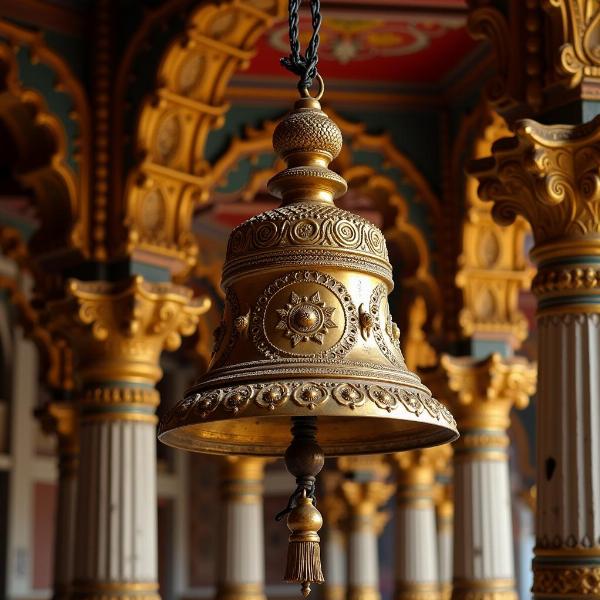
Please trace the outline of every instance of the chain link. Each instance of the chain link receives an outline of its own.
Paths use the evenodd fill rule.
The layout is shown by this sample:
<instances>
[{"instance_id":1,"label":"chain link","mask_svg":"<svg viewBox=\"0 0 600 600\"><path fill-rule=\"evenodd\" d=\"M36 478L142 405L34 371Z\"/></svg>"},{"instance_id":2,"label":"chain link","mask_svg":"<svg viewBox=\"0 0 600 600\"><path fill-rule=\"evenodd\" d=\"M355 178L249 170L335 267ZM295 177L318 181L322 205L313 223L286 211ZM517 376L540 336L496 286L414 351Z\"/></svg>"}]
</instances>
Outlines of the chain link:
<instances>
[{"instance_id":1,"label":"chain link","mask_svg":"<svg viewBox=\"0 0 600 600\"><path fill-rule=\"evenodd\" d=\"M289 0L288 11L289 9L289 29L290 55L281 59L281 64L287 69L299 77L298 87L301 92L305 89L310 89L312 83L318 72L317 68L318 58L319 34L322 19L320 11L320 0L310 0L310 4L312 21L312 35L304 56L302 56L299 39L299 10L302 0Z\"/></svg>"}]
</instances>

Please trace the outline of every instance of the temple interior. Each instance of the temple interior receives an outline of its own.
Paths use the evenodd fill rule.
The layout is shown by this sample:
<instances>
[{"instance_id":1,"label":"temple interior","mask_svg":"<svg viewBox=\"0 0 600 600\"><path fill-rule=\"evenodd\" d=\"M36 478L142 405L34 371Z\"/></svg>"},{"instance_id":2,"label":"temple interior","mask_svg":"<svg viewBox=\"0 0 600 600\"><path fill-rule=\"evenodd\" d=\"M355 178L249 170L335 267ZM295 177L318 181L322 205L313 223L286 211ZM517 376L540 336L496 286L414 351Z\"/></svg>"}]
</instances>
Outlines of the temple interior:
<instances>
[{"instance_id":1,"label":"temple interior","mask_svg":"<svg viewBox=\"0 0 600 600\"><path fill-rule=\"evenodd\" d=\"M0 0L0 600L289 600L308 594L316 600L535 600L600 598L600 116L600 0L272 0Z\"/></svg>"}]
</instances>

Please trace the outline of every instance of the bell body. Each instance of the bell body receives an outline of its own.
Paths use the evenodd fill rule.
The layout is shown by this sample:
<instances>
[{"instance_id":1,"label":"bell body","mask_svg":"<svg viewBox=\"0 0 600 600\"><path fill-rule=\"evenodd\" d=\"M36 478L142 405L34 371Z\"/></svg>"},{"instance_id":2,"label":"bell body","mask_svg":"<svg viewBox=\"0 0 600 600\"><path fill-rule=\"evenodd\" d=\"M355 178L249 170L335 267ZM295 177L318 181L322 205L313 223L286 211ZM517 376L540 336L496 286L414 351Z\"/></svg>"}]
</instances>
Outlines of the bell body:
<instances>
[{"instance_id":1,"label":"bell body","mask_svg":"<svg viewBox=\"0 0 600 600\"><path fill-rule=\"evenodd\" d=\"M222 321L215 334L214 354L209 370L162 421L160 439L169 445L203 452L282 456L289 443L290 417L318 416L320 444L327 455L365 454L396 451L445 443L456 438L456 425L451 414L406 367L400 348L399 330L391 318L387 296L394 286L384 236L378 228L361 217L336 207L332 198L345 190L345 181L326 167L342 142L327 138L332 123L314 104L295 110L296 120L292 125L283 121L275 135L275 146L288 162L288 168L270 181L270 190L283 199L283 206L252 218L236 228L230 236L222 283L226 298ZM315 138L325 127L325 142L315 143ZM290 130L300 141L290 141Z\"/></svg>"}]
</instances>

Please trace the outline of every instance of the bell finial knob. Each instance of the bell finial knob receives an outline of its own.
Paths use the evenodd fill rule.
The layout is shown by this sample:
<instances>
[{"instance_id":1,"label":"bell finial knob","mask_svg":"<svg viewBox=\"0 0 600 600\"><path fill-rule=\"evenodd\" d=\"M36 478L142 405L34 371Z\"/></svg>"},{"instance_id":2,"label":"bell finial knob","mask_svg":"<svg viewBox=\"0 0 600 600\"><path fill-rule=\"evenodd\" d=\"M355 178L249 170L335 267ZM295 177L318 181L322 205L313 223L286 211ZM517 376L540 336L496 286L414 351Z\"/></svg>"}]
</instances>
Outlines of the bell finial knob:
<instances>
[{"instance_id":1,"label":"bell finial knob","mask_svg":"<svg viewBox=\"0 0 600 600\"><path fill-rule=\"evenodd\" d=\"M268 189L276 197L282 199L284 205L299 202L313 201L329 203L347 191L347 184L341 176L328 168L331 161L339 155L343 141L342 134L339 128L321 109L321 105L317 99L307 96L296 101L294 108L276 127L273 137L273 145L275 152L287 163L287 168L273 177L269 182Z\"/></svg>"}]
</instances>

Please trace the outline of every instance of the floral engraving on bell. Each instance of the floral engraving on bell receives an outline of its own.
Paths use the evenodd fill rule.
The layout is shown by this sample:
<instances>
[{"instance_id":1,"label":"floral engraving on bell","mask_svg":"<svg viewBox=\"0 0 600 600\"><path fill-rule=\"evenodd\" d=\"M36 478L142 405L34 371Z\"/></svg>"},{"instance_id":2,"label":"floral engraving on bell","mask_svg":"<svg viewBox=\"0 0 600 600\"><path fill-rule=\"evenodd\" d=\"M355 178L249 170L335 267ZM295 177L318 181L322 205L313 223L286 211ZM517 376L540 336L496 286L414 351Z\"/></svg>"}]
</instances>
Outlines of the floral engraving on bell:
<instances>
[{"instance_id":1,"label":"floral engraving on bell","mask_svg":"<svg viewBox=\"0 0 600 600\"><path fill-rule=\"evenodd\" d=\"M233 391L226 395L223 401L223 405L225 409L231 411L236 414L249 403L253 393L252 387L246 385L238 387Z\"/></svg>"},{"instance_id":2,"label":"floral engraving on bell","mask_svg":"<svg viewBox=\"0 0 600 600\"><path fill-rule=\"evenodd\" d=\"M318 405L324 402L329 396L329 392L325 386L315 383L306 383L297 387L294 391L293 397L297 404L307 407L312 410Z\"/></svg>"},{"instance_id":3,"label":"floral engraving on bell","mask_svg":"<svg viewBox=\"0 0 600 600\"><path fill-rule=\"evenodd\" d=\"M327 274L317 271L295 271L278 278L268 285L259 297L251 311L250 338L260 352L270 360L290 357L307 359L316 362L342 360L357 342L359 331L359 320L356 308L348 291L343 284Z\"/></svg>"},{"instance_id":4,"label":"floral engraving on bell","mask_svg":"<svg viewBox=\"0 0 600 600\"><path fill-rule=\"evenodd\" d=\"M256 397L256 403L259 405L272 410L284 404L287 400L289 393L285 385L276 383L260 388Z\"/></svg>"},{"instance_id":5,"label":"floral engraving on bell","mask_svg":"<svg viewBox=\"0 0 600 600\"><path fill-rule=\"evenodd\" d=\"M345 383L337 386L333 389L332 395L337 402L342 405L347 406L351 409L361 406L366 402L366 395L354 385Z\"/></svg>"},{"instance_id":6,"label":"floral engraving on bell","mask_svg":"<svg viewBox=\"0 0 600 600\"><path fill-rule=\"evenodd\" d=\"M375 385L368 388L368 392L369 396L379 407L384 409L390 412L396 407L397 403L397 399L391 392L384 388L377 385Z\"/></svg>"},{"instance_id":7,"label":"floral engraving on bell","mask_svg":"<svg viewBox=\"0 0 600 600\"><path fill-rule=\"evenodd\" d=\"M209 418L221 404L224 410L238 414L248 409L252 404L270 411L274 411L282 406L291 398L297 405L312 410L323 405L332 400L338 404L353 410L364 405L368 401L389 413L400 408L419 417L425 411L437 421L443 421L453 427L457 426L455 420L447 408L424 391L401 389L374 384L363 384L312 382L283 381L271 383L248 384L217 390L209 390L188 395L184 400L172 407L161 421L160 430L162 432L186 422L190 418L190 414L193 410L203 419Z\"/></svg>"},{"instance_id":8,"label":"floral engraving on bell","mask_svg":"<svg viewBox=\"0 0 600 600\"><path fill-rule=\"evenodd\" d=\"M284 308L275 309L280 318L276 328L284 331L284 335L291 340L291 344L294 348L298 343L312 341L322 344L330 328L338 328L332 317L336 307L327 306L321 299L320 294L317 290L310 297L306 296L301 297L296 292L291 292L289 301Z\"/></svg>"}]
</instances>

